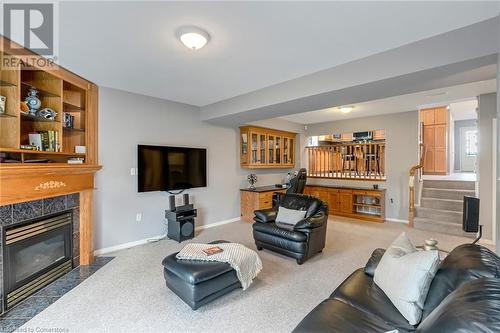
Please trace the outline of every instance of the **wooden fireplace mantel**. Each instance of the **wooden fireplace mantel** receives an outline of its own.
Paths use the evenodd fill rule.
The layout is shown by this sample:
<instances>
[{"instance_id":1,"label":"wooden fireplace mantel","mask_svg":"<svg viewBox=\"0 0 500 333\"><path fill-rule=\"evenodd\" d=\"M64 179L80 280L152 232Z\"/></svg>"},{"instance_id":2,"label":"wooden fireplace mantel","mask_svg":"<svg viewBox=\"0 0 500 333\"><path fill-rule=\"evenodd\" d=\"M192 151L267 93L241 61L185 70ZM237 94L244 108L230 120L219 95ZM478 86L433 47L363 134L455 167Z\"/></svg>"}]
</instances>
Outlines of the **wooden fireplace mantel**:
<instances>
[{"instance_id":1,"label":"wooden fireplace mantel","mask_svg":"<svg viewBox=\"0 0 500 333\"><path fill-rule=\"evenodd\" d=\"M0 35L0 61L0 81L0 94L6 97L6 108L0 116L0 153L5 159L16 163L0 163L0 206L75 193L80 193L80 264L87 265L93 262L93 204L94 174L102 168L98 163L98 143L97 139L98 111L98 86L60 66L38 66L47 63L46 59ZM38 90L42 108L49 107L57 113L55 119L48 120L22 112L23 103L31 86ZM29 133L52 132L52 144L42 151L25 149L29 142ZM67 164L67 158L76 157L85 159L83 164ZM66 126L64 114L71 114L74 120L74 125ZM31 163L29 162L46 160L51 163ZM84 146L86 151L76 150L77 146Z\"/></svg>"},{"instance_id":2,"label":"wooden fireplace mantel","mask_svg":"<svg viewBox=\"0 0 500 333\"><path fill-rule=\"evenodd\" d=\"M0 205L10 204L27 201L46 198L94 189L94 173L100 169L100 166L83 165L79 166L69 165L51 165L41 166L26 166L18 167L12 166L0 167L0 182L1 186L0 197Z\"/></svg>"}]
</instances>

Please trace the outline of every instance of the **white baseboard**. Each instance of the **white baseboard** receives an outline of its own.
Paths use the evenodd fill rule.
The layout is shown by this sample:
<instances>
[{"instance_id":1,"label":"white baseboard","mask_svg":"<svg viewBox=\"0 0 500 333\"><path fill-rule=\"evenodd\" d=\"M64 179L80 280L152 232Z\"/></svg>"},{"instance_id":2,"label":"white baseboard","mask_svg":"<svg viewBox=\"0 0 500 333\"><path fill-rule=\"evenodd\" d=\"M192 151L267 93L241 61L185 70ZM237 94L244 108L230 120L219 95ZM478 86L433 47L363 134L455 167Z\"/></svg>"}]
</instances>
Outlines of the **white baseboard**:
<instances>
[{"instance_id":1,"label":"white baseboard","mask_svg":"<svg viewBox=\"0 0 500 333\"><path fill-rule=\"evenodd\" d=\"M235 222L240 221L241 218L239 217L235 217L237 218L234 218L217 222L211 223L206 225L202 225L195 228L195 230L200 230L214 227L226 224Z\"/></svg>"},{"instance_id":2,"label":"white baseboard","mask_svg":"<svg viewBox=\"0 0 500 333\"><path fill-rule=\"evenodd\" d=\"M479 244L486 245L490 245L494 246L495 244L496 243L492 240L488 239L480 239L479 242Z\"/></svg>"},{"instance_id":3,"label":"white baseboard","mask_svg":"<svg viewBox=\"0 0 500 333\"><path fill-rule=\"evenodd\" d=\"M153 236L148 238L130 242L125 243L112 246L100 249L94 251L94 255L97 256L107 254L113 252L130 248L145 244L149 242L161 239L165 237L165 235L156 235L158 236Z\"/></svg>"},{"instance_id":4,"label":"white baseboard","mask_svg":"<svg viewBox=\"0 0 500 333\"><path fill-rule=\"evenodd\" d=\"M389 222L393 222L400 223L409 224L409 222L410 221L401 219L393 218L386 218L385 220Z\"/></svg>"},{"instance_id":5,"label":"white baseboard","mask_svg":"<svg viewBox=\"0 0 500 333\"><path fill-rule=\"evenodd\" d=\"M98 256L130 248L149 243L150 242L160 240L166 236L162 234L139 240L125 243L99 249L94 251L94 256ZM214 227L226 224L235 222L240 221L240 217L230 219L196 227L195 230L200 230Z\"/></svg>"}]
</instances>

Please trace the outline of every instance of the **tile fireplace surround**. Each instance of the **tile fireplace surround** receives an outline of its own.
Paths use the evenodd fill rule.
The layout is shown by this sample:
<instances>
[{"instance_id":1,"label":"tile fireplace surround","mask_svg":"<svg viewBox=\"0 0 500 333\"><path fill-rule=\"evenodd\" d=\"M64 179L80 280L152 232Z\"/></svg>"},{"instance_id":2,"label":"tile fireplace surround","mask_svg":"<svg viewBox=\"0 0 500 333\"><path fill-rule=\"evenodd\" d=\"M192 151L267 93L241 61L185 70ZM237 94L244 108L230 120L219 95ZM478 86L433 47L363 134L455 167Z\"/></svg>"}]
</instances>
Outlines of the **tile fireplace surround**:
<instances>
[{"instance_id":1,"label":"tile fireplace surround","mask_svg":"<svg viewBox=\"0 0 500 333\"><path fill-rule=\"evenodd\" d=\"M73 210L73 267L79 266L79 254L80 250L79 243L80 236L79 205L79 193L65 195L43 199L0 206L0 232L6 226L15 225L31 219L38 218L64 211ZM2 239L0 236L0 296L3 296L3 248ZM0 297L0 313L3 313L3 297Z\"/></svg>"}]
</instances>

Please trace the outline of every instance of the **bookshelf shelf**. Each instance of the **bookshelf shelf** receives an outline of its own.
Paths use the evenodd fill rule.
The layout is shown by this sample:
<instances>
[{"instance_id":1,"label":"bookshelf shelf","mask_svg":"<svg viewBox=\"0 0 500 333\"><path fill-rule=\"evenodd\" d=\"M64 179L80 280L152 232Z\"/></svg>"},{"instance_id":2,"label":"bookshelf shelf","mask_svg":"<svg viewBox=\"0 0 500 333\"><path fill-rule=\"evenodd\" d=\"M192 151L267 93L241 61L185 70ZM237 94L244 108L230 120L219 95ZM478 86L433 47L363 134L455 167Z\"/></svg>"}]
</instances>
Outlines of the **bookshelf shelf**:
<instances>
[{"instance_id":1,"label":"bookshelf shelf","mask_svg":"<svg viewBox=\"0 0 500 333\"><path fill-rule=\"evenodd\" d=\"M60 152L41 151L25 149L7 148L0 148L0 152L5 152L23 154L49 155L67 156L78 157L85 157L85 154L74 153Z\"/></svg>"},{"instance_id":2,"label":"bookshelf shelf","mask_svg":"<svg viewBox=\"0 0 500 333\"><path fill-rule=\"evenodd\" d=\"M39 97L43 98L44 97L56 97L60 98L61 96L52 92L48 91L44 89L39 88L39 84L38 86L36 82L21 82L23 89L27 90L33 87L37 89L39 93Z\"/></svg>"},{"instance_id":3,"label":"bookshelf shelf","mask_svg":"<svg viewBox=\"0 0 500 333\"><path fill-rule=\"evenodd\" d=\"M40 117L33 115L21 112L21 118L23 118L25 120L32 121L45 122L56 123L60 123L60 121L56 120L47 119L42 117Z\"/></svg>"},{"instance_id":4,"label":"bookshelf shelf","mask_svg":"<svg viewBox=\"0 0 500 333\"><path fill-rule=\"evenodd\" d=\"M0 81L0 86L3 87L16 87L16 84L11 83L7 81L1 80Z\"/></svg>"},{"instance_id":5,"label":"bookshelf shelf","mask_svg":"<svg viewBox=\"0 0 500 333\"><path fill-rule=\"evenodd\" d=\"M11 118L18 118L16 117L18 116L14 115L7 113L0 113L0 117Z\"/></svg>"},{"instance_id":6,"label":"bookshelf shelf","mask_svg":"<svg viewBox=\"0 0 500 333\"><path fill-rule=\"evenodd\" d=\"M66 131L81 132L85 132L85 129L77 128L63 127L63 130Z\"/></svg>"},{"instance_id":7,"label":"bookshelf shelf","mask_svg":"<svg viewBox=\"0 0 500 333\"><path fill-rule=\"evenodd\" d=\"M355 203L352 205L357 206L366 207L381 208L381 205L377 204L373 204L359 203Z\"/></svg>"},{"instance_id":8,"label":"bookshelf shelf","mask_svg":"<svg viewBox=\"0 0 500 333\"><path fill-rule=\"evenodd\" d=\"M86 110L83 107L71 104L67 102L63 102L64 113L65 112L82 112Z\"/></svg>"}]
</instances>

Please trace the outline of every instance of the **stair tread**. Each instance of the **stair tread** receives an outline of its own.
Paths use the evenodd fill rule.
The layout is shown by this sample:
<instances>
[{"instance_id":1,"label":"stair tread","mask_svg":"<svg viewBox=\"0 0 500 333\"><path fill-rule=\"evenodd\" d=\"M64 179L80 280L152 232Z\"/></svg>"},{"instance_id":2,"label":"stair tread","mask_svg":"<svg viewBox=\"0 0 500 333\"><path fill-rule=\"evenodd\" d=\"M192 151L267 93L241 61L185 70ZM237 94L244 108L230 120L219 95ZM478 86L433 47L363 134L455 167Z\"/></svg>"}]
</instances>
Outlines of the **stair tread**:
<instances>
[{"instance_id":1,"label":"stair tread","mask_svg":"<svg viewBox=\"0 0 500 333\"><path fill-rule=\"evenodd\" d=\"M457 222L458 223L452 222L444 221L427 218L421 217L414 217L414 221L421 222L431 223L436 224L450 226L457 226L461 228L462 226L462 224Z\"/></svg>"},{"instance_id":2,"label":"stair tread","mask_svg":"<svg viewBox=\"0 0 500 333\"><path fill-rule=\"evenodd\" d=\"M439 209L438 209L426 207L419 206L414 208L418 209L427 210L436 211L440 213L449 213L458 214L462 215L464 213L460 211L447 210Z\"/></svg>"},{"instance_id":3,"label":"stair tread","mask_svg":"<svg viewBox=\"0 0 500 333\"><path fill-rule=\"evenodd\" d=\"M423 189L428 190L442 191L451 192L475 192L475 190L469 189L447 189L441 188L427 187L423 187Z\"/></svg>"},{"instance_id":4,"label":"stair tread","mask_svg":"<svg viewBox=\"0 0 500 333\"><path fill-rule=\"evenodd\" d=\"M428 199L437 200L449 202L455 202L460 203L464 201L460 199L448 199L442 198L426 197L422 197L422 200L427 200L425 199L430 200Z\"/></svg>"}]
</instances>

